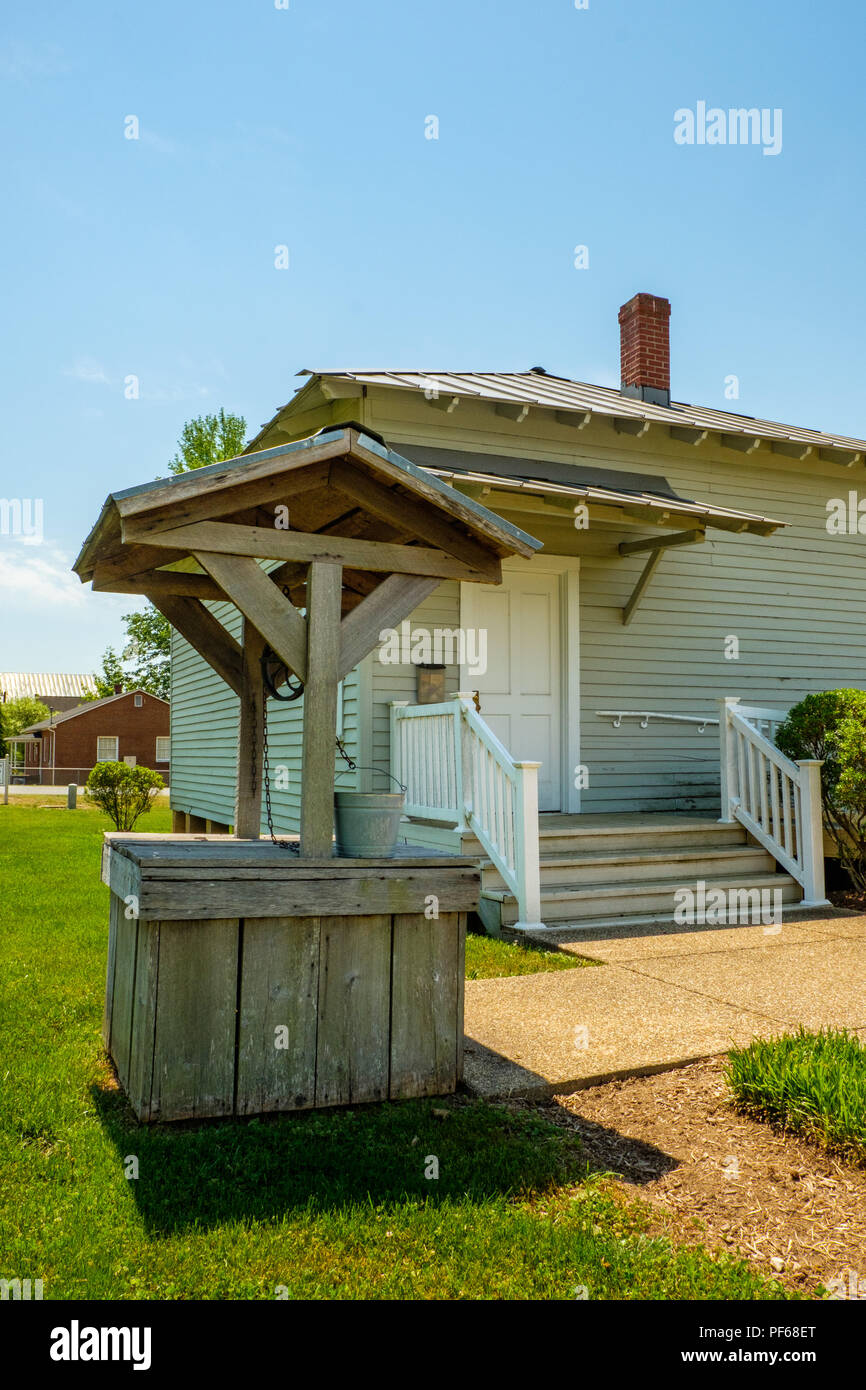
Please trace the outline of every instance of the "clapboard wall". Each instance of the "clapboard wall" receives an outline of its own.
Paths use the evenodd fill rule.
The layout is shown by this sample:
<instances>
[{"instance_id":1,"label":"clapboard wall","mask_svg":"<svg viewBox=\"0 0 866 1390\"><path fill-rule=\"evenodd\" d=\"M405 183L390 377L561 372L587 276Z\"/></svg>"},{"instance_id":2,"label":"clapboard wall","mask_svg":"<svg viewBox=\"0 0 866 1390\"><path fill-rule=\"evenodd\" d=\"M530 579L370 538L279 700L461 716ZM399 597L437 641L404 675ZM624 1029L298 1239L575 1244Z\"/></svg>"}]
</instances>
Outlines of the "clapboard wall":
<instances>
[{"instance_id":1,"label":"clapboard wall","mask_svg":"<svg viewBox=\"0 0 866 1390\"><path fill-rule=\"evenodd\" d=\"M239 700L205 661L173 630L172 635L171 727L171 808L230 825L234 820ZM300 804L302 700L292 703L268 700L268 721L272 804L276 831L298 831ZM358 751L360 674L356 669L343 680L340 706L342 738L351 757ZM234 638L240 639L242 625L240 611L228 603L206 603ZM357 786L357 772L339 776L337 786L348 790ZM335 755L335 768L344 770L345 766ZM264 802L261 831L266 831Z\"/></svg>"}]
</instances>

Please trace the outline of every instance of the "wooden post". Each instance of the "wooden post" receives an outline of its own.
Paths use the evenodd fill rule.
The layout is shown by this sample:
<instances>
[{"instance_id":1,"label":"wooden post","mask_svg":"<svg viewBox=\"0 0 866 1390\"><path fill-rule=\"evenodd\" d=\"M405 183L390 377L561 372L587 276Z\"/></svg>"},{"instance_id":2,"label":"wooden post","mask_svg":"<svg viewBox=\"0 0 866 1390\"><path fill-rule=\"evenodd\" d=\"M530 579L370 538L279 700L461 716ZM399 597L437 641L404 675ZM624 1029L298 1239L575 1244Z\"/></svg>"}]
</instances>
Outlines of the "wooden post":
<instances>
[{"instance_id":1,"label":"wooden post","mask_svg":"<svg viewBox=\"0 0 866 1390\"><path fill-rule=\"evenodd\" d=\"M172 810L172 834L184 834L187 830L187 816L185 812L177 810Z\"/></svg>"},{"instance_id":2,"label":"wooden post","mask_svg":"<svg viewBox=\"0 0 866 1390\"><path fill-rule=\"evenodd\" d=\"M242 685L240 703L237 762L237 781L234 826L235 838L259 840L261 824L263 730L263 704L264 696L260 660L265 644L260 632L244 617L242 648Z\"/></svg>"},{"instance_id":3,"label":"wooden post","mask_svg":"<svg viewBox=\"0 0 866 1390\"><path fill-rule=\"evenodd\" d=\"M802 854L804 874L803 889L804 895L802 905L806 907L828 905L825 890L823 839L823 824L820 770L823 764L823 760L798 760L797 764L803 774L800 786L800 798L801 824L798 828L802 843Z\"/></svg>"},{"instance_id":4,"label":"wooden post","mask_svg":"<svg viewBox=\"0 0 866 1390\"><path fill-rule=\"evenodd\" d=\"M736 750L736 736L729 723L728 713L740 703L739 697L726 697L718 699L719 719L720 775L721 807L720 824L735 824L731 809L731 801L738 793Z\"/></svg>"},{"instance_id":5,"label":"wooden post","mask_svg":"<svg viewBox=\"0 0 866 1390\"><path fill-rule=\"evenodd\" d=\"M325 560L313 560L309 566L307 585L307 667L304 697L300 834L300 853L302 857L329 857L332 851L337 701L340 643L342 572L341 564Z\"/></svg>"},{"instance_id":6,"label":"wooden post","mask_svg":"<svg viewBox=\"0 0 866 1390\"><path fill-rule=\"evenodd\" d=\"M531 761L521 761L514 764L521 774L515 801L515 838L518 854L518 888L517 897L520 920L515 924L516 928L541 927L540 853L538 815L538 769L542 763Z\"/></svg>"}]
</instances>

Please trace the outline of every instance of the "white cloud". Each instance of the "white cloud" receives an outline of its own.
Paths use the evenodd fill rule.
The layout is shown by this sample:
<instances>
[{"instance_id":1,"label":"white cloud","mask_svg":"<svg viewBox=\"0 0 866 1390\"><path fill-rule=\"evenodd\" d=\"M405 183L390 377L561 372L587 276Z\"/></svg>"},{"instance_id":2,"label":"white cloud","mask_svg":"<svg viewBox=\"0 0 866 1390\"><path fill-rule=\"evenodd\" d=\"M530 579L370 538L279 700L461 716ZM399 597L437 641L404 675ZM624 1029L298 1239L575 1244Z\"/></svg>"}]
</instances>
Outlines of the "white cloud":
<instances>
[{"instance_id":1,"label":"white cloud","mask_svg":"<svg viewBox=\"0 0 866 1390\"><path fill-rule=\"evenodd\" d=\"M65 376L90 384L99 384L110 385L111 381L104 368L92 358L82 357L75 360L73 365L62 369Z\"/></svg>"},{"instance_id":2,"label":"white cloud","mask_svg":"<svg viewBox=\"0 0 866 1390\"><path fill-rule=\"evenodd\" d=\"M70 71L70 66L58 45L50 44L37 47L19 42L9 42L0 51L0 77L9 80L27 80L35 78L47 78L62 75Z\"/></svg>"},{"instance_id":3,"label":"white cloud","mask_svg":"<svg viewBox=\"0 0 866 1390\"><path fill-rule=\"evenodd\" d=\"M79 607L83 604L87 591L70 569L68 557L61 551L53 549L47 553L34 554L32 548L7 543L0 545L0 598L13 609L43 610L61 605L65 608Z\"/></svg>"}]
</instances>

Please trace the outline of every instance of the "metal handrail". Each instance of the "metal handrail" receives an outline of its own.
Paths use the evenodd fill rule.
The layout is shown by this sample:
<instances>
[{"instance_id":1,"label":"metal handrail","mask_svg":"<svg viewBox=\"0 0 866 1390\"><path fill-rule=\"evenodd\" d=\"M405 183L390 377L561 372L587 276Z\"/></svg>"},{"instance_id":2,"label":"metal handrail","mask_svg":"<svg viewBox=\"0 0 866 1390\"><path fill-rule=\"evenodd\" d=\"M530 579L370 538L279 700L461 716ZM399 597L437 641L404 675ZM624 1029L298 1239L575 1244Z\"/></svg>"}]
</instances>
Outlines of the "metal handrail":
<instances>
[{"instance_id":1,"label":"metal handrail","mask_svg":"<svg viewBox=\"0 0 866 1390\"><path fill-rule=\"evenodd\" d=\"M680 722L699 725L698 732L702 734L708 726L718 726L719 720L713 717L684 715L647 711L621 711L605 710L595 712L598 717L611 717L613 721L612 727L616 728L620 727L623 718L638 718L641 722L640 728L646 728L651 719L676 722Z\"/></svg>"}]
</instances>

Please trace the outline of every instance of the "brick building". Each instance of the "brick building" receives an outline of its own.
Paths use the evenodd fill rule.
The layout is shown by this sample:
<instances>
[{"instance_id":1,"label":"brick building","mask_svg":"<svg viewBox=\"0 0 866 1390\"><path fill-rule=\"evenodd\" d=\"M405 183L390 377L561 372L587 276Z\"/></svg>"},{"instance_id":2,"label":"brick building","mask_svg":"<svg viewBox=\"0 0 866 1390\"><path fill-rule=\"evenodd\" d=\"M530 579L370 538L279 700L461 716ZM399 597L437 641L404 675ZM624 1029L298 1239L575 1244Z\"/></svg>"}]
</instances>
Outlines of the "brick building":
<instances>
[{"instance_id":1,"label":"brick building","mask_svg":"<svg viewBox=\"0 0 866 1390\"><path fill-rule=\"evenodd\" d=\"M96 762L120 760L154 769L168 780L170 752L170 719L168 702L139 689L85 703L28 727L6 741L24 751L23 763L14 770L13 779L39 785L64 785L74 781L82 784Z\"/></svg>"}]
</instances>

